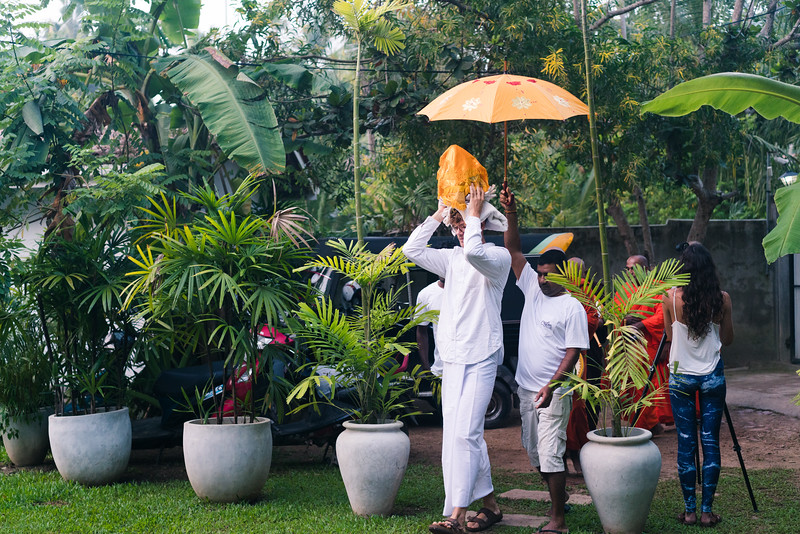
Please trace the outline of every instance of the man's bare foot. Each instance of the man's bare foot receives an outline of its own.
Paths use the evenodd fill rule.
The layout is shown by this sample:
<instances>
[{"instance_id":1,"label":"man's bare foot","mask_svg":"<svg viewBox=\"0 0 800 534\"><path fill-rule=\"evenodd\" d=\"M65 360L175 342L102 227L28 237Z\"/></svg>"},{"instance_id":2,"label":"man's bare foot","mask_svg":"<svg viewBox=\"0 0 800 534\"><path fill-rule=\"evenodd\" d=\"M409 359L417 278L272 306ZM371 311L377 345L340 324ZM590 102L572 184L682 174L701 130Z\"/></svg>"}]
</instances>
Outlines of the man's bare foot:
<instances>
[{"instance_id":1,"label":"man's bare foot","mask_svg":"<svg viewBox=\"0 0 800 534\"><path fill-rule=\"evenodd\" d=\"M565 534L569 532L565 524L559 524L561 525L556 524L551 521L545 525L540 527L536 532L543 532L556 533L556 532Z\"/></svg>"},{"instance_id":2,"label":"man's bare foot","mask_svg":"<svg viewBox=\"0 0 800 534\"><path fill-rule=\"evenodd\" d=\"M581 463L580 462L579 458L573 456L572 460L574 475L579 476L583 476Z\"/></svg>"}]
</instances>

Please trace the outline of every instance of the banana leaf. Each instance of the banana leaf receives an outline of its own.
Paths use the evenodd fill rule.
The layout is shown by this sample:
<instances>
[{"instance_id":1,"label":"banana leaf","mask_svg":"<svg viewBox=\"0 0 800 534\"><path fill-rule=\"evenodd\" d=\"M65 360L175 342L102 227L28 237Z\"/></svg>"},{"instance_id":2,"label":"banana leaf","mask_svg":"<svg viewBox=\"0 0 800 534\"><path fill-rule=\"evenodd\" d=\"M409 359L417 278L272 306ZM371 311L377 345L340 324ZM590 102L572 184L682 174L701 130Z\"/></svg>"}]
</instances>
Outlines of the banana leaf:
<instances>
[{"instance_id":1,"label":"banana leaf","mask_svg":"<svg viewBox=\"0 0 800 534\"><path fill-rule=\"evenodd\" d=\"M735 115L750 107L767 119L782 117L794 123L800 123L800 87L756 75L741 73L719 73L698 78L679 84L652 100L642 104L641 114L649 112L665 116L682 116L697 110L705 104L725 112Z\"/></svg>"},{"instance_id":2,"label":"banana leaf","mask_svg":"<svg viewBox=\"0 0 800 534\"><path fill-rule=\"evenodd\" d=\"M790 186L779 188L775 194L775 202L779 215L776 227L765 236L762 243L768 263L772 263L782 256L789 254L800 253L800 181Z\"/></svg>"},{"instance_id":3,"label":"banana leaf","mask_svg":"<svg viewBox=\"0 0 800 534\"><path fill-rule=\"evenodd\" d=\"M694 79L678 85L652 100L642 105L641 113L650 112L665 116L682 116L697 110L705 104L733 115L751 108L767 119L782 117L791 122L800 124L800 87L756 75L740 73L720 73ZM762 241L766 259L770 263L787 254L800 253L800 183L777 190L775 200L779 215L776 226Z\"/></svg>"},{"instance_id":4,"label":"banana leaf","mask_svg":"<svg viewBox=\"0 0 800 534\"><path fill-rule=\"evenodd\" d=\"M209 131L215 136L220 147L228 156L250 172L280 172L284 170L285 152L274 112L263 89L244 74L226 57L218 50L208 47L198 54L186 53L171 57L172 62L163 72L189 99L198 110Z\"/></svg>"},{"instance_id":5,"label":"banana leaf","mask_svg":"<svg viewBox=\"0 0 800 534\"><path fill-rule=\"evenodd\" d=\"M169 38L171 42L179 45L184 43L184 38L187 34L192 35L186 30L194 30L198 28L199 24L201 4L201 0L168 0L164 8L163 13L160 18L161 26L163 32ZM156 9L156 5L153 4L151 11Z\"/></svg>"}]
</instances>

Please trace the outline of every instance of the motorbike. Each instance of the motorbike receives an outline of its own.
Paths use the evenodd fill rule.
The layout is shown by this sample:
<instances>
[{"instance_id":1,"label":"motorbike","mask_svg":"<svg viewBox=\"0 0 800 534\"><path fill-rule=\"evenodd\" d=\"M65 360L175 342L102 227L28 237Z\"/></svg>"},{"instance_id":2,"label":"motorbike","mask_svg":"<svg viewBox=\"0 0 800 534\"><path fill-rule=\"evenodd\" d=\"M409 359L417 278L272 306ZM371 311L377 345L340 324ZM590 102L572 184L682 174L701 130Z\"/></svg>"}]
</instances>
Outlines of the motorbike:
<instances>
[{"instance_id":1,"label":"motorbike","mask_svg":"<svg viewBox=\"0 0 800 534\"><path fill-rule=\"evenodd\" d=\"M233 372L220 361L211 363L211 372L208 365L199 365L167 370L161 373L154 385L154 392L161 409L161 416L141 419L133 421L133 449L168 448L182 444L183 423L196 417L199 412L217 416L214 410L214 396L232 392L235 384L236 400L230 394L221 408L223 417L233 415L235 402L241 403L252 394L257 398L263 398L265 391L264 379L255 383L255 391L251 391L250 369L246 363ZM337 437L344 429L342 423L349 419L353 407L348 401L344 392L338 393L332 405L320 402L317 409L308 408L294 414L279 419L274 406L267 407L265 411L258 415L269 417L272 421L273 446L309 444L326 448L322 458L327 458L328 451L333 449ZM259 333L259 348L263 349L269 345L290 345L293 341L283 334L264 326ZM276 362L272 370L277 376L290 377L286 362ZM329 392L319 391L320 396ZM256 362L255 371L260 371Z\"/></svg>"}]
</instances>

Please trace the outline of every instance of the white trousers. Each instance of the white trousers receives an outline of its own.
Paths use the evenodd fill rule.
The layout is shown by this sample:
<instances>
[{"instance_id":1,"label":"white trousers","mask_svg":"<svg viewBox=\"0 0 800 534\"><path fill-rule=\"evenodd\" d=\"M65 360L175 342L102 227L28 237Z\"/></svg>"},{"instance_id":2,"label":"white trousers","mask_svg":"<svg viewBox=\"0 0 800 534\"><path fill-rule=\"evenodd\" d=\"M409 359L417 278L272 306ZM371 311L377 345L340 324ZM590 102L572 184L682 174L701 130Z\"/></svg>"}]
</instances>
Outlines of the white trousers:
<instances>
[{"instance_id":1,"label":"white trousers","mask_svg":"<svg viewBox=\"0 0 800 534\"><path fill-rule=\"evenodd\" d=\"M442 445L442 463L445 493L444 516L451 516L454 507L468 507L472 502L493 492L488 452L484 437L484 419L494 386L497 370L497 359L495 354L481 362L467 365L443 362L442 392L443 430Z\"/></svg>"}]
</instances>

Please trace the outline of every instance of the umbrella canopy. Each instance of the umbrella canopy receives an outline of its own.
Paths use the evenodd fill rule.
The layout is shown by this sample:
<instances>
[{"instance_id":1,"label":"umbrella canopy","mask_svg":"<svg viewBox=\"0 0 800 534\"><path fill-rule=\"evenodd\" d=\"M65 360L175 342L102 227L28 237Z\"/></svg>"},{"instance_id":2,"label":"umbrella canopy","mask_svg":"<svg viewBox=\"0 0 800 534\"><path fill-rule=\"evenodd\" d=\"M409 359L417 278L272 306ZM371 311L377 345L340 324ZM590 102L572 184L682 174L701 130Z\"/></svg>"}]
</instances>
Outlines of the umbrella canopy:
<instances>
[{"instance_id":1,"label":"umbrella canopy","mask_svg":"<svg viewBox=\"0 0 800 534\"><path fill-rule=\"evenodd\" d=\"M472 120L490 123L505 122L510 120L537 119L563 120L578 115L588 115L589 111L588 106L572 94L558 86L546 81L525 76L504 74L485 77L462 83L450 89L435 99L416 114L426 116L431 120ZM507 181L507 124L504 128L504 186Z\"/></svg>"},{"instance_id":2,"label":"umbrella canopy","mask_svg":"<svg viewBox=\"0 0 800 534\"><path fill-rule=\"evenodd\" d=\"M421 110L418 114L425 115L431 120L472 120L491 123L525 119L540 119L563 120L576 115L588 115L588 107L575 96L558 86L546 81L524 76L504 74L477 79L462 83L450 89L438 97Z\"/></svg>"}]
</instances>

